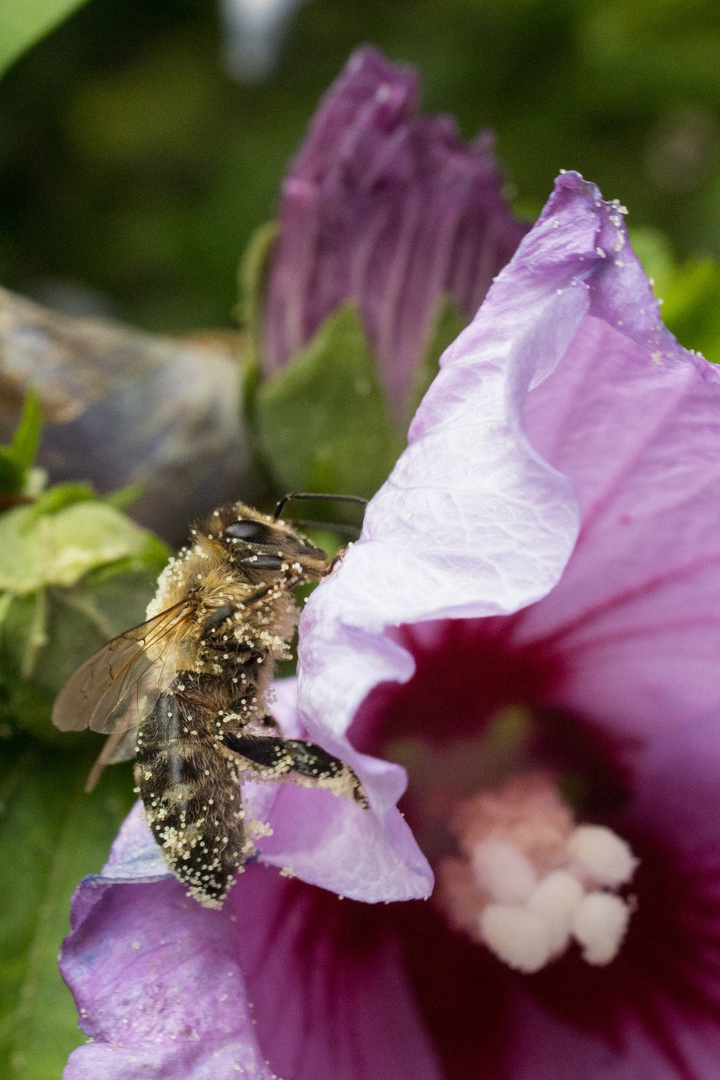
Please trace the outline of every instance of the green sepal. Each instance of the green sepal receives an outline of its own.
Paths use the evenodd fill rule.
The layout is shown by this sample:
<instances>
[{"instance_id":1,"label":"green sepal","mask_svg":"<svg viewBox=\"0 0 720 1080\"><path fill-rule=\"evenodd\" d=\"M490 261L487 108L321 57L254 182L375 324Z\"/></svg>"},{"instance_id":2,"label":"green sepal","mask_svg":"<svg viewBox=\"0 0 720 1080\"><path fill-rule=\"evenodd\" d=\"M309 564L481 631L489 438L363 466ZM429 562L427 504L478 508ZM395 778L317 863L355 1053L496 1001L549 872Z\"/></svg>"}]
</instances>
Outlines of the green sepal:
<instances>
[{"instance_id":1,"label":"green sepal","mask_svg":"<svg viewBox=\"0 0 720 1080\"><path fill-rule=\"evenodd\" d=\"M374 359L356 305L345 303L329 316L308 346L293 357L274 377L259 386L256 397L255 425L262 456L279 490L310 490L371 496L387 477L403 444L377 376Z\"/></svg>"},{"instance_id":2,"label":"green sepal","mask_svg":"<svg viewBox=\"0 0 720 1080\"><path fill-rule=\"evenodd\" d=\"M11 494L18 493L22 491L24 480L24 472L19 466L11 448L5 447L0 447L0 492Z\"/></svg>"},{"instance_id":3,"label":"green sepal","mask_svg":"<svg viewBox=\"0 0 720 1080\"><path fill-rule=\"evenodd\" d=\"M408 403L407 420L408 425L429 387L439 371L439 361L442 354L470 321L449 293L442 293L439 299L436 314L433 324L431 337L421 362L416 371Z\"/></svg>"},{"instance_id":4,"label":"green sepal","mask_svg":"<svg viewBox=\"0 0 720 1080\"><path fill-rule=\"evenodd\" d=\"M82 746L43 747L20 734L4 741L0 771L0 797L4 811L0 819L0 865L4 868L0 914L0 1076L52 1080L60 1077L69 1052L86 1040L77 1025L77 1014L72 996L63 983L57 967L58 950L69 929L70 897L82 876L100 872L118 828L133 801L130 766L114 766L105 771L95 791L88 797L83 789L91 765L102 745L101 738L87 736Z\"/></svg>"},{"instance_id":5,"label":"green sepal","mask_svg":"<svg viewBox=\"0 0 720 1080\"><path fill-rule=\"evenodd\" d=\"M269 221L257 228L253 234L240 262L238 273L238 299L236 314L241 332L241 345L239 355L239 412L246 425L252 458L258 474L263 474L265 470L256 434L256 399L262 376L264 293L271 253L278 231L278 224L274 221Z\"/></svg>"},{"instance_id":6,"label":"green sepal","mask_svg":"<svg viewBox=\"0 0 720 1080\"><path fill-rule=\"evenodd\" d=\"M239 298L236 312L243 336L243 350L245 359L258 365L261 357L264 289L271 251L278 232L278 224L274 221L269 221L258 227L253 234L241 260L238 273L238 286Z\"/></svg>"},{"instance_id":7,"label":"green sepal","mask_svg":"<svg viewBox=\"0 0 720 1080\"><path fill-rule=\"evenodd\" d=\"M32 467L39 442L42 426L42 414L39 398L34 389L30 388L26 392L20 421L12 439L11 448L20 467L25 471Z\"/></svg>"}]
</instances>

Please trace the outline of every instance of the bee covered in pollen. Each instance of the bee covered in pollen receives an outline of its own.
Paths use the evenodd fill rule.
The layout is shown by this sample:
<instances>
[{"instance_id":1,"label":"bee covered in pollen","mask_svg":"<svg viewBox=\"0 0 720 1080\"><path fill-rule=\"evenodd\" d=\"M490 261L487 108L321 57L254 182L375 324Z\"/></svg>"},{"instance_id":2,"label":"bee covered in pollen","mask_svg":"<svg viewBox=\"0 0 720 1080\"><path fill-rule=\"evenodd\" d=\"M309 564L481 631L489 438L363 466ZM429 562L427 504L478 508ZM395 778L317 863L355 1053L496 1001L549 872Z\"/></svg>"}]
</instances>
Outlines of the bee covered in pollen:
<instances>
[{"instance_id":1,"label":"bee covered in pollen","mask_svg":"<svg viewBox=\"0 0 720 1080\"><path fill-rule=\"evenodd\" d=\"M214 511L207 520L191 531L191 541L168 564L159 577L156 595L148 606L147 621L110 641L73 674L54 703L53 723L62 730L90 729L110 735L89 777L87 791L92 789L105 765L136 757L134 773L147 821L170 869L205 907L220 907L240 868L255 852L252 836L245 824L240 779L281 780L324 789L368 806L360 781L349 766L311 742L285 738L267 708L275 660L286 658L299 616L292 590L298 583L327 576L335 562L279 515L289 496L284 498L272 518L239 502Z\"/></svg>"}]
</instances>

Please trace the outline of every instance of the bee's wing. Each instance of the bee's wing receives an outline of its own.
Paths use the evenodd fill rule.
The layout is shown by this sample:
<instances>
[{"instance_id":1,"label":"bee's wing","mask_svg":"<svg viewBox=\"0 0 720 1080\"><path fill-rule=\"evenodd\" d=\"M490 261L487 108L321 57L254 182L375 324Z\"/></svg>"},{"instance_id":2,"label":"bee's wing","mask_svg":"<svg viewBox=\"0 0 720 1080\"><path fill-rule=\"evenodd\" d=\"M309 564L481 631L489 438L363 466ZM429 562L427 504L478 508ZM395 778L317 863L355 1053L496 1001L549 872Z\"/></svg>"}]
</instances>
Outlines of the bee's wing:
<instances>
[{"instance_id":1,"label":"bee's wing","mask_svg":"<svg viewBox=\"0 0 720 1080\"><path fill-rule=\"evenodd\" d=\"M118 731L126 731L137 725L168 685L175 673L175 656L158 657L157 649L147 646L156 646L191 614L191 606L184 600L153 618L113 639L81 665L64 686L54 704L52 719L55 726L64 731L79 730L89 727L95 731L108 734Z\"/></svg>"}]
</instances>

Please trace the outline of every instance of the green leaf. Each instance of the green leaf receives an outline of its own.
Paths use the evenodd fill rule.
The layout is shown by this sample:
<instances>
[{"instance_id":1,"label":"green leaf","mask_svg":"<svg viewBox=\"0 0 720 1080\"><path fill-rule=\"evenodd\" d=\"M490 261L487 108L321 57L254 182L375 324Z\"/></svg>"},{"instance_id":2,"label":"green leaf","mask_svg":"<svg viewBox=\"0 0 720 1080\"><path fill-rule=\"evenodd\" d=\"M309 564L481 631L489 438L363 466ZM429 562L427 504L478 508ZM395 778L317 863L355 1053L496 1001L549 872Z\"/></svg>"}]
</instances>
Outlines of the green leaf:
<instances>
[{"instance_id":1,"label":"green leaf","mask_svg":"<svg viewBox=\"0 0 720 1080\"><path fill-rule=\"evenodd\" d=\"M371 496L387 477L403 444L377 377L374 358L364 332L358 309L346 303L329 316L309 345L257 391L255 423L261 451L279 490L310 490Z\"/></svg>"},{"instance_id":2,"label":"green leaf","mask_svg":"<svg viewBox=\"0 0 720 1080\"><path fill-rule=\"evenodd\" d=\"M100 872L115 834L132 801L132 782L127 766L114 766L105 772L96 790L88 797L83 790L88 771L101 744L77 757L52 748L24 745L18 737L18 749L7 748L0 788L3 810L0 820L0 864L5 868L0 923L0 1075L35 1080L58 1080L69 1053L86 1039L77 1026L77 1015L71 994L64 985L57 968L57 953L69 926L70 895L83 875Z\"/></svg>"},{"instance_id":3,"label":"green leaf","mask_svg":"<svg viewBox=\"0 0 720 1080\"><path fill-rule=\"evenodd\" d=\"M686 348L694 349L713 362L720 362L720 265L711 258L693 256L681 264L676 261L666 238L658 230L644 228L631 230L631 242L653 284L655 295L662 301L661 314L666 325Z\"/></svg>"},{"instance_id":4,"label":"green leaf","mask_svg":"<svg viewBox=\"0 0 720 1080\"><path fill-rule=\"evenodd\" d=\"M104 496L103 501L118 510L124 511L138 501L142 496L146 486L139 482L128 484Z\"/></svg>"},{"instance_id":5,"label":"green leaf","mask_svg":"<svg viewBox=\"0 0 720 1080\"><path fill-rule=\"evenodd\" d=\"M84 2L84 0L2 0L0 7L0 74L4 73L11 63L49 32Z\"/></svg>"},{"instance_id":6,"label":"green leaf","mask_svg":"<svg viewBox=\"0 0 720 1080\"><path fill-rule=\"evenodd\" d=\"M21 491L24 483L24 472L18 462L12 449L8 447L0 447L0 492L13 494Z\"/></svg>"},{"instance_id":7,"label":"green leaf","mask_svg":"<svg viewBox=\"0 0 720 1080\"><path fill-rule=\"evenodd\" d=\"M155 573L145 568L119 572L113 567L114 572L97 571L72 588L48 588L27 596L15 597L5 612L0 653L0 683L4 697L0 709L3 721L30 731L44 741L63 743L67 736L52 727L50 718L53 698L78 666L109 639L144 620L147 603L155 591Z\"/></svg>"},{"instance_id":8,"label":"green leaf","mask_svg":"<svg viewBox=\"0 0 720 1080\"><path fill-rule=\"evenodd\" d=\"M10 446L0 446L0 492L14 494L27 494L26 487L27 476L32 467L39 440L42 422L39 400L34 390L30 389L26 393L21 417Z\"/></svg>"},{"instance_id":9,"label":"green leaf","mask_svg":"<svg viewBox=\"0 0 720 1080\"><path fill-rule=\"evenodd\" d=\"M36 392L31 387L26 393L21 418L12 440L11 448L17 462L23 472L31 468L33 464L39 441L42 427L42 415L39 398Z\"/></svg>"},{"instance_id":10,"label":"green leaf","mask_svg":"<svg viewBox=\"0 0 720 1080\"><path fill-rule=\"evenodd\" d=\"M47 585L74 585L85 573L98 566L131 556L139 556L147 547L149 534L113 508L102 502L77 502L52 514L37 515L34 507L20 507L9 511L0 518L0 589L19 594L31 593Z\"/></svg>"},{"instance_id":11,"label":"green leaf","mask_svg":"<svg viewBox=\"0 0 720 1080\"><path fill-rule=\"evenodd\" d=\"M416 371L413 388L410 395L407 419L408 425L422 399L439 370L439 359L447 347L453 342L468 323L469 319L461 310L450 294L444 293L440 298L436 317L434 321L432 335L421 364Z\"/></svg>"},{"instance_id":12,"label":"green leaf","mask_svg":"<svg viewBox=\"0 0 720 1080\"><path fill-rule=\"evenodd\" d=\"M41 494L34 502L32 506L32 513L36 517L46 514L56 513L60 510L79 502L97 501L98 497L94 489L90 484L79 482L71 482L63 484L57 484Z\"/></svg>"}]
</instances>

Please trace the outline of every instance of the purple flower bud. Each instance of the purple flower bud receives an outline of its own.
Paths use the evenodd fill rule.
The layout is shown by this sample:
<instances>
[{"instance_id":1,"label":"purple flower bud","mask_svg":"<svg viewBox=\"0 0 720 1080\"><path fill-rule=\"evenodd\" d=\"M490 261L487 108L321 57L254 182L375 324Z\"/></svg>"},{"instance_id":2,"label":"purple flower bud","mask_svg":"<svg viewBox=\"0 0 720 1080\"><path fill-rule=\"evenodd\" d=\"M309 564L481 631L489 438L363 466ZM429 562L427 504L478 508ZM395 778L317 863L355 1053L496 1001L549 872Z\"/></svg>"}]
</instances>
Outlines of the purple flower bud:
<instances>
[{"instance_id":1,"label":"purple flower bud","mask_svg":"<svg viewBox=\"0 0 720 1080\"><path fill-rule=\"evenodd\" d=\"M283 184L279 215L280 233L270 273L266 309L264 364L269 373L279 368L310 340L326 317L344 300L356 300L378 359L380 376L396 413L401 414L430 338L442 293L447 292L470 320L479 306L493 278L512 255L528 227L513 218L501 193L502 176L492 152L492 132L484 131L466 147L451 116L418 116L419 78L412 69L392 66L374 48L359 48L325 96Z\"/></svg>"}]
</instances>

